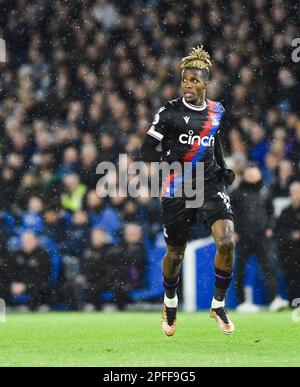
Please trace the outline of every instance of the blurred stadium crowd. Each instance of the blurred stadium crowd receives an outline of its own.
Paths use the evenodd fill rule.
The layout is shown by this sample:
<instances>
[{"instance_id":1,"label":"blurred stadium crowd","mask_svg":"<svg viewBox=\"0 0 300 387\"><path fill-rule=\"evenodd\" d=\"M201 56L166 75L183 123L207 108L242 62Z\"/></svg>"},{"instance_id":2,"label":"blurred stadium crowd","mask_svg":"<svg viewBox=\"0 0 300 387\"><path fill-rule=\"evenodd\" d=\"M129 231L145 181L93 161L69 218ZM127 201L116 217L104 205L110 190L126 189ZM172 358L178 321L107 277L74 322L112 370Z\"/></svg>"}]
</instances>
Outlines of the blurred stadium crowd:
<instances>
[{"instance_id":1,"label":"blurred stadium crowd","mask_svg":"<svg viewBox=\"0 0 300 387\"><path fill-rule=\"evenodd\" d=\"M228 165L235 170L237 178L231 190L236 213L237 239L241 254L237 284L239 302L244 302L241 287L245 260L252 250L261 255L270 293L277 294L269 259L280 258L287 277L289 300L300 295L300 186L296 183L300 170L300 65L292 62L292 40L299 35L299 1L229 1L187 0L183 2L172 0L109 0L5 1L1 0L0 34L7 42L7 63L1 65L0 94L0 188L0 275L1 297L14 306L27 301L32 308L62 303L75 310L89 303L101 308L100 292L112 290L119 307L125 304L127 291L143 286L147 258L144 237L153 244L161 232L159 199L99 198L95 190L97 182L96 167L100 161L118 162L119 153L127 153L132 160L140 160L139 149L144 136L161 104L180 95L180 62L191 47L202 44L211 55L212 64L208 98L221 101L227 110L222 130ZM193 232L193 238L207 235L204 229L199 228ZM261 251L268 245L268 255ZM259 168L246 168L251 163Z\"/></svg>"}]
</instances>

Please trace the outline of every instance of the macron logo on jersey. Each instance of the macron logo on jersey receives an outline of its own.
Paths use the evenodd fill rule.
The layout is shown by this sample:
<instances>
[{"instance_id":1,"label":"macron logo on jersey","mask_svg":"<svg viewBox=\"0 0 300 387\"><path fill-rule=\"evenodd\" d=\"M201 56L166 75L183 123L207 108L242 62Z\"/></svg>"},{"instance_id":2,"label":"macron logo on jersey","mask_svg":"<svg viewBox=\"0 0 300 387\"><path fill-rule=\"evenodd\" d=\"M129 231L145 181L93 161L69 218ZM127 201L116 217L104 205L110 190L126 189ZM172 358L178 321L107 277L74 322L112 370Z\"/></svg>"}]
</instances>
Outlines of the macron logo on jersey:
<instances>
[{"instance_id":1,"label":"macron logo on jersey","mask_svg":"<svg viewBox=\"0 0 300 387\"><path fill-rule=\"evenodd\" d=\"M194 132L191 130L190 129L189 134L182 134L179 136L179 140L182 144L186 144L193 145L196 141L203 146L206 147L214 146L215 139L213 135L207 136L202 137L198 135L193 136Z\"/></svg>"}]
</instances>

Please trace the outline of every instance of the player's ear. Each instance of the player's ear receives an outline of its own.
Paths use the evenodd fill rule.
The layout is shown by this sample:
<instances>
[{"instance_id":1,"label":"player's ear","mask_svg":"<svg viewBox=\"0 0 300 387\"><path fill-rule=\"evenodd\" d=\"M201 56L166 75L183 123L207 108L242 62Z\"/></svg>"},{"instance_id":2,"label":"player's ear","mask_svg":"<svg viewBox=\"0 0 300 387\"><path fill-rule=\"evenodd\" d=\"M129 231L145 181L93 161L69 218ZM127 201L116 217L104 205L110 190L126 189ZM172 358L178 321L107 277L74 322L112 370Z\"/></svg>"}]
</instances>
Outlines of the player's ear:
<instances>
[{"instance_id":1,"label":"player's ear","mask_svg":"<svg viewBox=\"0 0 300 387\"><path fill-rule=\"evenodd\" d=\"M202 88L207 89L209 83L208 79L207 81L203 82L204 86L204 87Z\"/></svg>"}]
</instances>

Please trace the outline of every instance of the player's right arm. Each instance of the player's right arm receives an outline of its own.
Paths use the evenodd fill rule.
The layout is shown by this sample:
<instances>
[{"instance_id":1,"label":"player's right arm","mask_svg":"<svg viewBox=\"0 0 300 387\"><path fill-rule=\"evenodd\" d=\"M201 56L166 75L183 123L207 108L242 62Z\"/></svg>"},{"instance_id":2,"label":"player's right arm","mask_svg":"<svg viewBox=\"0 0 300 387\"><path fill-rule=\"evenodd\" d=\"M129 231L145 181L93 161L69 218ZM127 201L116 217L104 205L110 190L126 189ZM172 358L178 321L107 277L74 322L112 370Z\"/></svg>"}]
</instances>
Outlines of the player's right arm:
<instances>
[{"instance_id":1,"label":"player's right arm","mask_svg":"<svg viewBox=\"0 0 300 387\"><path fill-rule=\"evenodd\" d=\"M161 161L161 157L162 153L156 149L163 139L165 134L166 126L166 107L162 107L155 116L152 125L148 131L146 135L143 143L141 149L141 153L142 157L145 162L154 162Z\"/></svg>"}]
</instances>

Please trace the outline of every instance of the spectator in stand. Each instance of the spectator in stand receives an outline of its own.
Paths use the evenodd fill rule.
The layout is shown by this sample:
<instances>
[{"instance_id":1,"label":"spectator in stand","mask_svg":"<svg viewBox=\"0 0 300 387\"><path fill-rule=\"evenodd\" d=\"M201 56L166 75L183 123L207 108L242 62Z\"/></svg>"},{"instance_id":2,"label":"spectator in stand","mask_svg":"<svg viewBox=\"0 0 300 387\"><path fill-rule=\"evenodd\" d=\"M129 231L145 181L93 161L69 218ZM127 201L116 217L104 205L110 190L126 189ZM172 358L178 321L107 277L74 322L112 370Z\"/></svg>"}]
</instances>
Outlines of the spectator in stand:
<instances>
[{"instance_id":1,"label":"spectator in stand","mask_svg":"<svg viewBox=\"0 0 300 387\"><path fill-rule=\"evenodd\" d=\"M295 178L294 169L292 162L290 160L284 159L286 160L283 160L279 163L278 172L277 178L275 182L271 185L270 190L270 194L272 198L281 197L288 197L289 195L289 189L291 185L291 184Z\"/></svg>"},{"instance_id":2,"label":"spectator in stand","mask_svg":"<svg viewBox=\"0 0 300 387\"><path fill-rule=\"evenodd\" d=\"M278 241L279 255L285 274L286 284L290 306L295 298L299 298L300 290L300 181L295 181L290 187L290 191L291 205L285 209L283 211L277 222L275 234Z\"/></svg>"},{"instance_id":3,"label":"spectator in stand","mask_svg":"<svg viewBox=\"0 0 300 387\"><path fill-rule=\"evenodd\" d=\"M109 291L111 287L108 278L108 272L110 265L107 258L107 253L110 247L109 237L105 230L99 228L95 228L91 230L90 243L86 249L84 250L81 262L81 273L76 277L75 281L78 287L82 289L86 294L83 301L87 304L85 308L89 307L89 309L101 309L103 302L100 294L105 291Z\"/></svg>"},{"instance_id":4,"label":"spectator in stand","mask_svg":"<svg viewBox=\"0 0 300 387\"><path fill-rule=\"evenodd\" d=\"M88 213L92 227L103 228L107 232L110 242L116 244L120 239L120 233L122 228L122 224L120 216L116 209L106 204L103 198L100 197L95 190L90 190L87 195L86 205L86 209Z\"/></svg>"},{"instance_id":5,"label":"spectator in stand","mask_svg":"<svg viewBox=\"0 0 300 387\"><path fill-rule=\"evenodd\" d=\"M89 219L87 213L84 211L79 210L72 214L71 223L66 227L65 240L61 246L63 265L63 274L65 281L65 291L67 304L73 309L77 310L81 308L83 300L82 299L82 295L78 287L76 278L81 272L81 260L84 252L88 245L89 237Z\"/></svg>"},{"instance_id":6,"label":"spectator in stand","mask_svg":"<svg viewBox=\"0 0 300 387\"><path fill-rule=\"evenodd\" d=\"M1 188L0 197L0 203L1 209L5 210L9 210L12 209L13 205L15 202L15 198L16 186L18 185L18 181L16 175L16 174L13 169L10 168L5 166L1 171L0 173L1 175L0 179L2 190Z\"/></svg>"},{"instance_id":7,"label":"spectator in stand","mask_svg":"<svg viewBox=\"0 0 300 387\"><path fill-rule=\"evenodd\" d=\"M263 170L265 166L265 158L269 148L269 146L268 142L266 138L266 134L264 129L261 125L257 124L254 124L251 129L250 132L250 139L251 141L250 150L252 158L259 166Z\"/></svg>"},{"instance_id":8,"label":"spectator in stand","mask_svg":"<svg viewBox=\"0 0 300 387\"><path fill-rule=\"evenodd\" d=\"M79 161L78 152L76 148L74 147L69 147L64 151L63 156L63 160L61 165L57 173L59 177L62 177L68 174L77 173L78 173L79 169Z\"/></svg>"},{"instance_id":9,"label":"spectator in stand","mask_svg":"<svg viewBox=\"0 0 300 387\"><path fill-rule=\"evenodd\" d=\"M115 137L108 133L104 133L99 139L99 144L101 151L99 157L99 161L115 161L120 153L121 149L119 149Z\"/></svg>"},{"instance_id":10,"label":"spectator in stand","mask_svg":"<svg viewBox=\"0 0 300 387\"><path fill-rule=\"evenodd\" d=\"M129 301L128 292L140 287L144 284L144 277L146 261L146 255L142 240L143 235L141 227L137 224L131 224L125 225L124 237L124 241L122 245L112 246L107 249L107 263L106 270L107 282L109 285L109 290L113 293L115 302L119 309L123 310Z\"/></svg>"},{"instance_id":11,"label":"spectator in stand","mask_svg":"<svg viewBox=\"0 0 300 387\"><path fill-rule=\"evenodd\" d=\"M139 204L136 200L131 199L127 198L124 204L122 211L122 220L126 223L139 223L140 221L140 215L141 217L140 210L141 210Z\"/></svg>"},{"instance_id":12,"label":"spectator in stand","mask_svg":"<svg viewBox=\"0 0 300 387\"><path fill-rule=\"evenodd\" d=\"M26 231L30 231L36 234L41 234L44 226L43 218L44 204L41 198L37 196L32 196L34 197L29 198L28 203L27 210L23 212L21 220L21 227Z\"/></svg>"},{"instance_id":13,"label":"spectator in stand","mask_svg":"<svg viewBox=\"0 0 300 387\"><path fill-rule=\"evenodd\" d=\"M141 226L138 224L130 223L125 225L124 232L124 250L125 264L128 268L129 276L129 285L130 289L133 289L144 286L144 276L146 265L146 254L143 242L143 234Z\"/></svg>"},{"instance_id":14,"label":"spectator in stand","mask_svg":"<svg viewBox=\"0 0 300 387\"><path fill-rule=\"evenodd\" d=\"M49 254L44 250L39 247L38 239L34 233L30 232L26 232L21 237L21 249L15 253L11 253L8 264L9 282L9 292L13 301L17 301L19 297L26 294L29 298L25 301L32 311L43 305L50 305L50 286L51 264Z\"/></svg>"},{"instance_id":15,"label":"spectator in stand","mask_svg":"<svg viewBox=\"0 0 300 387\"><path fill-rule=\"evenodd\" d=\"M235 222L237 245L237 261L236 268L237 272L235 282L237 298L239 305L237 310L243 312L254 311L254 305L250 305L245 299L244 290L245 267L250 254L255 254L260 264L265 280L270 302L270 310L275 311L287 306L287 302L278 295L278 273L273 250L270 241L273 234L272 213L268 205L268 192L263 186L262 175L260 169L255 166L249 166L244 173L243 180L239 188L231 193L231 198L235 215Z\"/></svg>"},{"instance_id":16,"label":"spectator in stand","mask_svg":"<svg viewBox=\"0 0 300 387\"><path fill-rule=\"evenodd\" d=\"M38 174L31 171L28 171L28 172L24 174L21 183L18 187L16 194L16 200L15 198L16 207L20 210L25 210L29 200L31 197L36 196L40 194L40 188L38 182Z\"/></svg>"},{"instance_id":17,"label":"spectator in stand","mask_svg":"<svg viewBox=\"0 0 300 387\"><path fill-rule=\"evenodd\" d=\"M97 158L98 155L96 146L93 144L87 144L82 146L81 153L81 158L79 164L79 169L78 167L81 182L86 185L90 189L95 189L98 181L99 177L96 172L97 166L98 165Z\"/></svg>"},{"instance_id":18,"label":"spectator in stand","mask_svg":"<svg viewBox=\"0 0 300 387\"><path fill-rule=\"evenodd\" d=\"M111 4L106 0L97 0L92 10L92 15L97 21L98 22L102 24L104 28L108 30L111 29L118 19L118 12L116 8L113 4Z\"/></svg>"},{"instance_id":19,"label":"spectator in stand","mask_svg":"<svg viewBox=\"0 0 300 387\"><path fill-rule=\"evenodd\" d=\"M64 187L64 191L61 195L61 204L64 209L73 212L80 210L82 208L85 195L86 195L87 189L85 185L80 183L79 175L74 174L67 174L63 179Z\"/></svg>"},{"instance_id":20,"label":"spectator in stand","mask_svg":"<svg viewBox=\"0 0 300 387\"><path fill-rule=\"evenodd\" d=\"M66 238L65 243L66 247L66 251L71 254L71 255L80 259L86 246L88 241L90 222L88 215L85 211L79 210L72 214L71 220L71 224L67 226L66 233Z\"/></svg>"},{"instance_id":21,"label":"spectator in stand","mask_svg":"<svg viewBox=\"0 0 300 387\"><path fill-rule=\"evenodd\" d=\"M265 167L262 171L264 178L264 182L267 187L275 183L276 179L276 175L280 161L279 157L275 154L271 152L270 152L266 155L265 162Z\"/></svg>"},{"instance_id":22,"label":"spectator in stand","mask_svg":"<svg viewBox=\"0 0 300 387\"><path fill-rule=\"evenodd\" d=\"M229 134L229 138L230 156L226 160L228 166L234 170L236 178L232 185L227 189L231 192L240 185L242 178L243 173L245 169L248 164L248 158L246 144L242 137L242 132L233 127Z\"/></svg>"},{"instance_id":23,"label":"spectator in stand","mask_svg":"<svg viewBox=\"0 0 300 387\"><path fill-rule=\"evenodd\" d=\"M46 208L43 214L43 222L44 226L43 231L43 235L50 237L56 244L60 251L64 251L64 244L66 240L66 229L67 231L66 221L65 217L61 216L63 215L55 209L51 208Z\"/></svg>"},{"instance_id":24,"label":"spectator in stand","mask_svg":"<svg viewBox=\"0 0 300 387\"><path fill-rule=\"evenodd\" d=\"M42 169L41 168L40 173L39 184L40 194L46 204L48 208L55 208L58 212L60 208L60 202L59 193L61 190L61 183L50 167L46 167Z\"/></svg>"}]
</instances>

